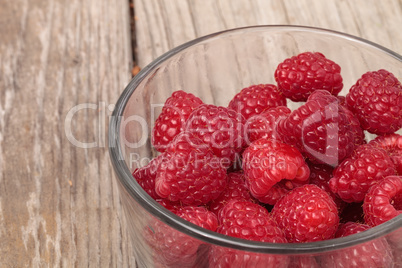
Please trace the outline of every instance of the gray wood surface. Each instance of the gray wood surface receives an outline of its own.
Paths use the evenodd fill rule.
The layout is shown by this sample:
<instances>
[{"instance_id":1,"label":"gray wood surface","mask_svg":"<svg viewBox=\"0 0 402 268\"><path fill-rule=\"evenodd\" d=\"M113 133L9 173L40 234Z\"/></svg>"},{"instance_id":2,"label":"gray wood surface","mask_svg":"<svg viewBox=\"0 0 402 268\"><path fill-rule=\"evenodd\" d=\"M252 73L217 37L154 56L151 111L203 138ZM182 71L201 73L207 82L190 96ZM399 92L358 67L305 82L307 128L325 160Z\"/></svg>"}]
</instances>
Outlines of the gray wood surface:
<instances>
[{"instance_id":1,"label":"gray wood surface","mask_svg":"<svg viewBox=\"0 0 402 268\"><path fill-rule=\"evenodd\" d=\"M0 267L134 267L135 263L127 236L122 210L107 149L107 123L113 105L130 79L131 59L128 0L0 0L0 233ZM402 1L398 0L329 0L279 0L275 1L257 0L244 1L220 0L134 0L137 49L137 63L141 68L166 51L193 38L229 28L263 24L293 24L323 27L363 37L402 54Z\"/></svg>"},{"instance_id":2,"label":"gray wood surface","mask_svg":"<svg viewBox=\"0 0 402 268\"><path fill-rule=\"evenodd\" d=\"M135 9L137 18L136 23L136 34L138 50L137 63L141 68L163 53L176 46L195 38L214 32L232 28L254 25L285 24L311 26L325 28L343 32L361 37L384 46L402 55L402 35L400 31L402 24L402 0L386 0L382 1L372 0L330 0L326 1L320 0L250 0L246 1L238 0L233 1L227 0L178 0L174 1L152 0L134 0Z\"/></svg>"},{"instance_id":3,"label":"gray wood surface","mask_svg":"<svg viewBox=\"0 0 402 268\"><path fill-rule=\"evenodd\" d=\"M134 266L130 245L126 239L117 187L114 182L106 143L107 119L110 113L108 105L115 103L121 91L130 80L131 56L127 0L18 0L14 1L0 0L0 7L0 226L0 267L123 267ZM84 143L97 142L93 148L81 148L73 144L66 134L65 123L71 109L85 103L92 104L87 109L78 110L67 125L71 125L71 133L76 140Z\"/></svg>"}]
</instances>

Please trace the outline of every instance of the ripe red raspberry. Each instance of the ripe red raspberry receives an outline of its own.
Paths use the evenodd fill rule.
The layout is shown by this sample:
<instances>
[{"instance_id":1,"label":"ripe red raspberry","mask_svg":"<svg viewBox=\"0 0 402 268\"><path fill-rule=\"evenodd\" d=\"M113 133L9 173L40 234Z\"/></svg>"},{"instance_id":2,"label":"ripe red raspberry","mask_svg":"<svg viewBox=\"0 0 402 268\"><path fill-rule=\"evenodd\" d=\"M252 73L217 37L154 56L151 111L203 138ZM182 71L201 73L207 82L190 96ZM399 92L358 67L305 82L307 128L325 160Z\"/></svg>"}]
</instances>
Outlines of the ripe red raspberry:
<instances>
[{"instance_id":1,"label":"ripe red raspberry","mask_svg":"<svg viewBox=\"0 0 402 268\"><path fill-rule=\"evenodd\" d=\"M203 104L202 100L190 93L187 93L181 90L174 92L166 101L162 109L161 114L157 118L153 129L151 138L153 146L160 152L164 152L167 146L173 139L176 135L182 131L185 123L188 117L193 110L197 107Z\"/></svg>"},{"instance_id":2,"label":"ripe red raspberry","mask_svg":"<svg viewBox=\"0 0 402 268\"><path fill-rule=\"evenodd\" d=\"M349 122L350 131L353 133L355 138L354 143L356 146L367 143L365 139L365 135L364 131L361 126L359 120L346 104L346 97L342 96L337 96L339 103L339 105L342 105L343 109L343 110L348 118Z\"/></svg>"},{"instance_id":3,"label":"ripe red raspberry","mask_svg":"<svg viewBox=\"0 0 402 268\"><path fill-rule=\"evenodd\" d=\"M209 265L204 267L215 268L225 268L240 267L265 268L269 267L282 268L288 268L289 262L289 257L285 255L273 255L265 253L252 253L234 249L226 248L222 247L212 246L209 255Z\"/></svg>"},{"instance_id":4,"label":"ripe red raspberry","mask_svg":"<svg viewBox=\"0 0 402 268\"><path fill-rule=\"evenodd\" d=\"M247 120L245 124L245 130L247 134L246 137L249 139L245 142L248 144L256 140L263 138L268 138L279 139L279 135L277 134L276 127L278 122L283 119L287 117L291 113L290 109L284 106L277 106L279 107L272 108L258 115L254 115Z\"/></svg>"},{"instance_id":5,"label":"ripe red raspberry","mask_svg":"<svg viewBox=\"0 0 402 268\"><path fill-rule=\"evenodd\" d=\"M252 116L260 114L268 109L273 108L279 106L286 106L286 99L278 90L277 85L267 84L262 84L258 85L253 85L243 89L237 94L234 97L230 102L228 106L231 109L242 114L246 120Z\"/></svg>"},{"instance_id":6,"label":"ripe red raspberry","mask_svg":"<svg viewBox=\"0 0 402 268\"><path fill-rule=\"evenodd\" d=\"M370 229L371 227L365 224L353 222L348 221L350 222L342 223L340 224L337 231L335 235L336 238L348 236L354 234Z\"/></svg>"},{"instance_id":7,"label":"ripe red raspberry","mask_svg":"<svg viewBox=\"0 0 402 268\"><path fill-rule=\"evenodd\" d=\"M319 241L333 238L338 227L339 221L338 213L336 205L330 196L322 189L315 185L308 184L292 190L275 204L271 212L274 219L285 233L287 240L291 243L298 243Z\"/></svg>"},{"instance_id":8,"label":"ripe red raspberry","mask_svg":"<svg viewBox=\"0 0 402 268\"><path fill-rule=\"evenodd\" d=\"M272 206L280 199L284 196L292 189L296 187L298 187L294 184L294 180L292 181L286 180L282 180L274 185L268 190L264 196L260 197L258 201L262 202L260 203L262 204ZM307 180L306 183L308 182Z\"/></svg>"},{"instance_id":9,"label":"ripe red raspberry","mask_svg":"<svg viewBox=\"0 0 402 268\"><path fill-rule=\"evenodd\" d=\"M367 130L368 132L380 135L393 133L402 127L402 85L393 74L383 69L380 70L366 73L351 87L349 92L346 97L346 103L359 120L363 129Z\"/></svg>"},{"instance_id":10,"label":"ripe red raspberry","mask_svg":"<svg viewBox=\"0 0 402 268\"><path fill-rule=\"evenodd\" d=\"M170 143L165 153L166 161L162 161L158 169L155 184L155 191L160 197L169 199L171 202L180 201L186 205L198 205L205 204L218 197L225 188L227 179L226 170L221 164L219 158L214 155L208 146L190 133L182 132Z\"/></svg>"},{"instance_id":11,"label":"ripe red raspberry","mask_svg":"<svg viewBox=\"0 0 402 268\"><path fill-rule=\"evenodd\" d=\"M195 239L159 221L153 221L146 230L145 237L147 239L149 246L153 247L157 255L155 257L158 263L164 267L194 267L194 265L197 261L197 252L202 243L202 241ZM216 231L218 224L217 216L203 207L185 206L173 212L180 217L188 221L201 227L212 231Z\"/></svg>"},{"instance_id":12,"label":"ripe red raspberry","mask_svg":"<svg viewBox=\"0 0 402 268\"><path fill-rule=\"evenodd\" d=\"M319 268L321 267L314 256L307 256L303 255L299 256L296 255L291 257L291 261L288 267L291 268Z\"/></svg>"},{"instance_id":13,"label":"ripe red raspberry","mask_svg":"<svg viewBox=\"0 0 402 268\"><path fill-rule=\"evenodd\" d=\"M212 105L203 104L193 111L190 115L186 123L185 130L200 138L203 142L211 147L215 155L230 162L234 161L237 153L239 153L243 148L245 144L244 135L244 119L242 115L230 109L224 107Z\"/></svg>"},{"instance_id":14,"label":"ripe red raspberry","mask_svg":"<svg viewBox=\"0 0 402 268\"><path fill-rule=\"evenodd\" d=\"M271 201L277 202L277 199L273 200L270 190L276 185L282 188L288 186L288 190L294 187L292 183L293 179L298 183L305 181L309 178L309 169L302 155L297 149L279 141L271 139L260 139L250 144L251 145L243 152L243 168L246 180L246 184L249 189L251 194L261 202L273 205ZM279 184L282 180L286 180Z\"/></svg>"},{"instance_id":15,"label":"ripe red raspberry","mask_svg":"<svg viewBox=\"0 0 402 268\"><path fill-rule=\"evenodd\" d=\"M219 197L211 201L208 205L208 209L218 215L219 212L229 201L234 199L248 201L256 203L256 200L251 196L249 191L245 184L245 180L243 172L232 172L228 174L228 182L226 187Z\"/></svg>"},{"instance_id":16,"label":"ripe red raspberry","mask_svg":"<svg viewBox=\"0 0 402 268\"><path fill-rule=\"evenodd\" d=\"M272 218L266 209L258 204L252 202L241 200L231 200L222 208L218 215L219 225L217 232L226 235L243 239L263 242L278 243L287 243L283 232Z\"/></svg>"},{"instance_id":17,"label":"ripe red raspberry","mask_svg":"<svg viewBox=\"0 0 402 268\"><path fill-rule=\"evenodd\" d=\"M279 121L277 128L279 134L282 140L289 144L294 146L313 162L318 163L336 166L346 157L352 153L356 146L356 128L351 120L344 107L338 103L338 98L323 90L316 90L310 96L305 104L295 110L285 119Z\"/></svg>"},{"instance_id":18,"label":"ripe red raspberry","mask_svg":"<svg viewBox=\"0 0 402 268\"><path fill-rule=\"evenodd\" d=\"M157 172L157 170L163 160L164 156L164 154L162 154L157 157L151 160L146 166L139 168L135 169L133 173L132 174L133 176L141 187L154 199L156 199L160 198L158 194L155 191L155 180Z\"/></svg>"},{"instance_id":19,"label":"ripe red raspberry","mask_svg":"<svg viewBox=\"0 0 402 268\"><path fill-rule=\"evenodd\" d=\"M295 188L304 185L309 184L309 179L307 178L308 179L303 178L303 180L300 180L296 179L290 180L284 179L277 183L272 187L269 189L265 196L261 197L259 200L261 203L273 206L280 199L284 196L290 191Z\"/></svg>"},{"instance_id":20,"label":"ripe red raspberry","mask_svg":"<svg viewBox=\"0 0 402 268\"><path fill-rule=\"evenodd\" d=\"M175 214L184 219L203 228L213 231L216 231L218 227L218 220L217 216L206 208L204 207L186 206L178 209L174 212Z\"/></svg>"},{"instance_id":21,"label":"ripe red raspberry","mask_svg":"<svg viewBox=\"0 0 402 268\"><path fill-rule=\"evenodd\" d=\"M402 176L389 176L384 179L371 187L367 193L364 199L363 207L364 217L366 223L371 226L376 226L385 222L397 216L402 214Z\"/></svg>"},{"instance_id":22,"label":"ripe red raspberry","mask_svg":"<svg viewBox=\"0 0 402 268\"><path fill-rule=\"evenodd\" d=\"M365 195L371 186L387 176L396 174L396 170L394 165L390 158L387 154L385 150L373 146L368 144L364 144L357 148L353 155L345 160L334 170L333 177L330 181L330 187L333 192L346 202L359 202L363 201Z\"/></svg>"},{"instance_id":23,"label":"ripe red raspberry","mask_svg":"<svg viewBox=\"0 0 402 268\"><path fill-rule=\"evenodd\" d=\"M347 107L346 100L346 96L337 96L339 104L345 107Z\"/></svg>"},{"instance_id":24,"label":"ripe red raspberry","mask_svg":"<svg viewBox=\"0 0 402 268\"><path fill-rule=\"evenodd\" d=\"M343 86L340 66L334 62L326 58L322 53L316 52L305 52L287 59L280 63L275 71L275 79L278 85L279 90L288 98L294 101L306 101L309 95L316 90L326 90L335 96L342 90Z\"/></svg>"},{"instance_id":25,"label":"ripe red raspberry","mask_svg":"<svg viewBox=\"0 0 402 268\"><path fill-rule=\"evenodd\" d=\"M358 147L360 145L367 143L365 139L365 134L363 130L357 117L345 106L342 107L344 108L343 110L345 113L348 119L349 125L350 130L354 137L354 141L355 147Z\"/></svg>"},{"instance_id":26,"label":"ripe red raspberry","mask_svg":"<svg viewBox=\"0 0 402 268\"><path fill-rule=\"evenodd\" d=\"M263 242L278 243L287 243L283 232L272 218L267 210L261 206L251 202L239 200L232 200L225 205L219 213L218 219L220 224L217 230L219 233L233 237ZM284 267L288 267L289 258L287 256L273 255L246 252L228 248L213 246L210 253L210 267Z\"/></svg>"},{"instance_id":27,"label":"ripe red raspberry","mask_svg":"<svg viewBox=\"0 0 402 268\"><path fill-rule=\"evenodd\" d=\"M310 174L309 183L312 184L316 185L327 192L332 198L337 206L338 210L338 212L341 212L346 205L346 203L331 191L329 184L330 179L332 178L332 174L334 169L333 167L327 165L319 164L308 163L309 168L310 170Z\"/></svg>"},{"instance_id":28,"label":"ripe red raspberry","mask_svg":"<svg viewBox=\"0 0 402 268\"><path fill-rule=\"evenodd\" d=\"M323 267L332 267L336 268L353 267L393 267L393 258L391 248L385 238L379 238L374 240L355 246L330 252L320 257L321 265ZM363 224L352 222L348 222L340 225L335 237L338 238L362 232L371 228L370 226Z\"/></svg>"},{"instance_id":29,"label":"ripe red raspberry","mask_svg":"<svg viewBox=\"0 0 402 268\"><path fill-rule=\"evenodd\" d=\"M390 157L394 164L399 175L402 175L402 136L396 133L392 133L394 134L390 134L382 136L378 136L374 139L368 143L376 147L383 148L387 153Z\"/></svg>"}]
</instances>

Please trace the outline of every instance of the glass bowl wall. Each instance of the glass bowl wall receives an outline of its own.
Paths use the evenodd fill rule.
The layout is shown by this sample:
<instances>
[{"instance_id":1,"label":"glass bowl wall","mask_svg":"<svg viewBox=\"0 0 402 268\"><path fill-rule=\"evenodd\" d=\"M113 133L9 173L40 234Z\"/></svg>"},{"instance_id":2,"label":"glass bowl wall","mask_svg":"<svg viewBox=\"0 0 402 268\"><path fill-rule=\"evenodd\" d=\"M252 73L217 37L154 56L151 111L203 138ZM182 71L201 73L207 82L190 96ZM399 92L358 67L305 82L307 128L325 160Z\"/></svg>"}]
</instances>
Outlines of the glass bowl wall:
<instances>
[{"instance_id":1,"label":"glass bowl wall","mask_svg":"<svg viewBox=\"0 0 402 268\"><path fill-rule=\"evenodd\" d=\"M146 165L157 153L153 148L150 141L151 129L166 99L176 90L183 90L199 97L206 103L227 106L232 97L243 88L253 84L275 83L274 72L278 64L288 57L307 51L315 51L320 52L341 66L344 87L340 95L345 95L349 89L364 72L385 69L395 74L398 79L402 80L402 57L378 45L349 35L322 29L293 26L257 26L230 30L203 37L182 45L166 53L144 68L130 83L121 95L111 119L109 134L109 142L111 158L116 172L126 222L130 235L128 239L132 243L136 253L135 258L139 267L208 267L208 255L211 250L232 249L245 258L254 258L259 259L251 267L269 267L269 259L263 257L280 258L283 267L291 267L290 260L296 258L313 258L320 266L325 263L322 259L333 258L339 254L346 254L356 247L386 240L393 249L394 264L402 265L402 222L402 215L386 223L361 233L347 237L320 242L299 244L275 244L254 242L228 237L202 229L183 220L165 209L147 195L135 181L131 174L135 168ZM164 227L167 233L181 235L199 241L202 245L196 253L195 263L186 257L171 260L154 245L159 238L155 226ZM288 106L292 109L301 104L288 101Z\"/></svg>"}]
</instances>

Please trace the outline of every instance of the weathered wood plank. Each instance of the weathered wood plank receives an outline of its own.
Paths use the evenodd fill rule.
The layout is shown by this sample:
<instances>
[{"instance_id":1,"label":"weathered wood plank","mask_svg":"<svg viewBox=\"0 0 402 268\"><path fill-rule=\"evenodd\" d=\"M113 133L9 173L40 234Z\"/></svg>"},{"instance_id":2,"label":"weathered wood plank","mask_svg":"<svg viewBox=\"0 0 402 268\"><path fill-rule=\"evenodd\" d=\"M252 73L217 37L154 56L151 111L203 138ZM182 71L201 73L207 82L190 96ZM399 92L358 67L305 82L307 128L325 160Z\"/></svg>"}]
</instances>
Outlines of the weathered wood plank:
<instances>
[{"instance_id":1,"label":"weathered wood plank","mask_svg":"<svg viewBox=\"0 0 402 268\"><path fill-rule=\"evenodd\" d=\"M127 238L119 197L107 151L106 130L111 109L130 77L131 59L128 10L128 0L93 0L0 0L0 132L0 267L135 267L131 245ZM141 68L170 49L194 38L214 32L237 27L266 24L296 24L328 28L363 37L402 54L400 27L402 23L402 2L398 0L357 0L353 1L285 0L216 1L180 0L173 1L153 0L134 0L136 18L137 63ZM77 105L82 108L65 124L66 119ZM71 135L66 136L66 126L71 128ZM94 148L80 148L87 144ZM77 140L74 146L72 136Z\"/></svg>"},{"instance_id":2,"label":"weathered wood plank","mask_svg":"<svg viewBox=\"0 0 402 268\"><path fill-rule=\"evenodd\" d=\"M136 28L138 50L137 61L140 67L144 67L154 59L168 50L191 39L218 31L238 27L254 25L281 24L288 24L321 27L344 32L364 38L384 46L402 55L402 36L399 29L402 24L402 4L400 0L386 0L382 1L370 0L341 1L335 0L326 1L314 0L279 0L267 1L261 0L237 1L223 0L219 1L209 0L205 1L189 0L168 1L156 0L134 0L137 19Z\"/></svg>"},{"instance_id":3,"label":"weathered wood plank","mask_svg":"<svg viewBox=\"0 0 402 268\"><path fill-rule=\"evenodd\" d=\"M134 266L130 245L126 239L126 230L122 223L121 206L109 161L106 143L107 120L110 113L107 106L114 103L130 78L131 54L129 32L128 1L90 0L24 0L8 1L2 0L0 12L2 42L0 48L0 267L125 267ZM71 143L65 133L65 119L73 107L87 102L93 106L77 111L70 124L72 133L79 142L96 142L94 148L80 148Z\"/></svg>"}]
</instances>

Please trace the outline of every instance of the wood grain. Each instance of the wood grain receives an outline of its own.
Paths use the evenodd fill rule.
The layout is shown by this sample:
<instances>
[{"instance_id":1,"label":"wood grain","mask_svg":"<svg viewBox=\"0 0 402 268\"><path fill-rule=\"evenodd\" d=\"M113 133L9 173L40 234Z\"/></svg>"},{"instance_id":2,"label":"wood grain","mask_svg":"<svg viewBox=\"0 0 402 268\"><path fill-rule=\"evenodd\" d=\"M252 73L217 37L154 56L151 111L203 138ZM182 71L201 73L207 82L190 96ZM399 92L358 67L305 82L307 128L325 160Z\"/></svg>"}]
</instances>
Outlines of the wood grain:
<instances>
[{"instance_id":1,"label":"wood grain","mask_svg":"<svg viewBox=\"0 0 402 268\"><path fill-rule=\"evenodd\" d=\"M107 124L113 105L130 79L131 59L128 0L0 0L0 247L0 267L135 267L133 250L128 239L119 196L107 150ZM143 67L168 50L191 39L214 32L237 27L266 24L293 24L323 27L363 37L402 54L402 36L399 31L402 24L402 1L398 0L328 0L271 0L232 1L228 0L178 0L174 1L152 0L134 0L137 50L136 60L139 66ZM83 108L71 116L75 108ZM73 144L73 138L82 144Z\"/></svg>"},{"instance_id":2,"label":"wood grain","mask_svg":"<svg viewBox=\"0 0 402 268\"><path fill-rule=\"evenodd\" d=\"M122 224L121 206L109 159L106 141L107 121L110 111L107 106L114 103L130 79L131 56L127 0L91 0L22 0L10 1L2 0L0 12L2 42L0 49L0 267L125 267L134 266L130 244L126 241L125 228ZM65 119L75 105L90 103L90 108L79 110L71 119L71 132L77 140L85 143L96 142L93 148L81 148L72 144L67 137L65 129Z\"/></svg>"},{"instance_id":3,"label":"wood grain","mask_svg":"<svg viewBox=\"0 0 402 268\"><path fill-rule=\"evenodd\" d=\"M402 0L386 0L382 1L370 0L356 0L352 1L342 0L331 0L327 1L315 0L252 0L248 1L212 0L199 1L195 0L180 0L174 1L152 0L134 0L137 19L136 24L136 34L138 49L137 62L140 67L144 67L158 56L174 47L197 37L227 29L255 25L284 24L301 25L325 28L343 32L364 38L384 46L402 55L402 36L399 31L402 24Z\"/></svg>"}]
</instances>

